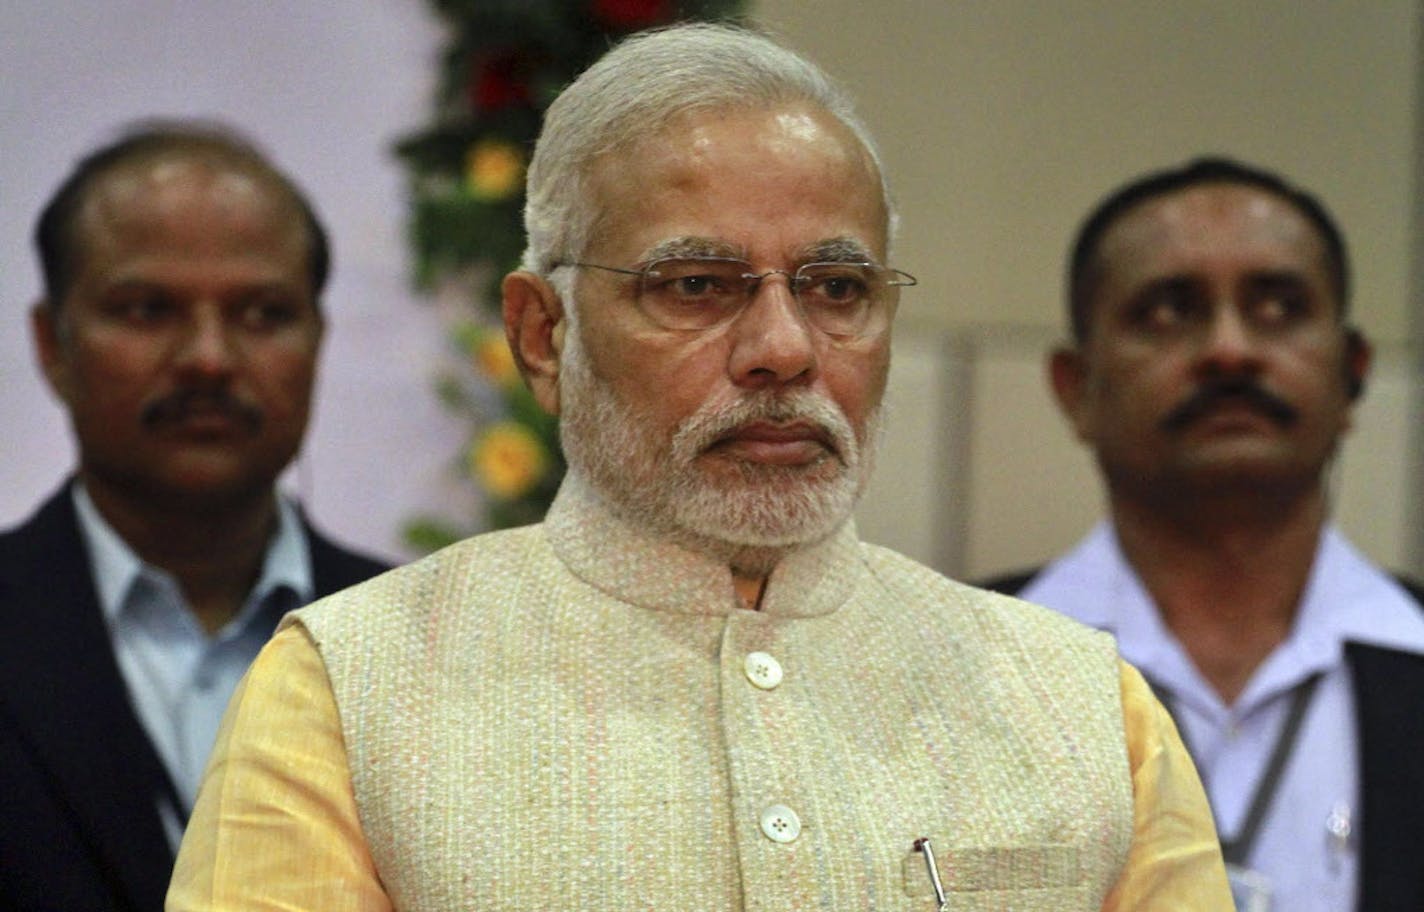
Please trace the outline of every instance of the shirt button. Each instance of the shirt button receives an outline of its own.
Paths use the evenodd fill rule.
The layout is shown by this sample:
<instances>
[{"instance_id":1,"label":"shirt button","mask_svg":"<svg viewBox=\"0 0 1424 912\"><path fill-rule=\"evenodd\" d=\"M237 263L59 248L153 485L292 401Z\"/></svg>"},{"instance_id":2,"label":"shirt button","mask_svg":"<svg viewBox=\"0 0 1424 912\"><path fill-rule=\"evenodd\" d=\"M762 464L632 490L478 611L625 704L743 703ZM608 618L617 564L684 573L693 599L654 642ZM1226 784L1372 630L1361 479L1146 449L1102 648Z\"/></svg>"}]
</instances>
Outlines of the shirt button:
<instances>
[{"instance_id":1,"label":"shirt button","mask_svg":"<svg viewBox=\"0 0 1424 912\"><path fill-rule=\"evenodd\" d=\"M752 652L747 655L744 662L744 670L747 677L756 687L767 690L777 687L783 679L783 671L779 662L770 654L763 652Z\"/></svg>"},{"instance_id":2,"label":"shirt button","mask_svg":"<svg viewBox=\"0 0 1424 912\"><path fill-rule=\"evenodd\" d=\"M789 843L797 839L801 831L801 823L796 813L785 805L771 805L763 811L760 820L761 831L772 841L780 843Z\"/></svg>"}]
</instances>

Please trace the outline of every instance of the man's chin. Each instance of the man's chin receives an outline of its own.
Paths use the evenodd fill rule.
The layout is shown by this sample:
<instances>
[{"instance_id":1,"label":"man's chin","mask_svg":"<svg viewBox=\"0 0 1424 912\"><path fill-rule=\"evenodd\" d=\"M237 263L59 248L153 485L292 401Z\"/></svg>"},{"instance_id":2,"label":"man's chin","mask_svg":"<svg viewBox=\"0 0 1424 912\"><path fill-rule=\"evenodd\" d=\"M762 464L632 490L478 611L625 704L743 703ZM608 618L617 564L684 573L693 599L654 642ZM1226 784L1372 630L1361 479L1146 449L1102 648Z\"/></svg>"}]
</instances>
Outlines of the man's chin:
<instances>
[{"instance_id":1,"label":"man's chin","mask_svg":"<svg viewBox=\"0 0 1424 912\"><path fill-rule=\"evenodd\" d=\"M110 467L94 466L91 474L98 476L100 483L125 496L172 508L218 510L271 496L279 470L266 466L254 466L250 460L231 459L228 454L212 451L206 453L189 451L180 458L157 460L139 468L115 466Z\"/></svg>"},{"instance_id":2,"label":"man's chin","mask_svg":"<svg viewBox=\"0 0 1424 912\"><path fill-rule=\"evenodd\" d=\"M827 478L812 477L809 470L789 470L785 467L743 467L731 478L708 479L695 494L680 498L675 508L679 525L700 535L737 547L786 548L808 545L826 538L846 522L854 505L854 492L847 489L840 471Z\"/></svg>"},{"instance_id":3,"label":"man's chin","mask_svg":"<svg viewBox=\"0 0 1424 912\"><path fill-rule=\"evenodd\" d=\"M751 459L738 452L713 449L700 454L693 466L704 484L734 494L741 491L783 491L793 486L838 483L845 470L844 464L828 451L821 448L811 456L784 460Z\"/></svg>"},{"instance_id":4,"label":"man's chin","mask_svg":"<svg viewBox=\"0 0 1424 912\"><path fill-rule=\"evenodd\" d=\"M1107 472L1116 485L1150 499L1165 497L1189 506L1206 498L1218 499L1274 497L1305 491L1318 486L1325 465L1280 447L1254 445L1239 439L1232 444L1197 448L1145 470L1143 466L1115 466Z\"/></svg>"},{"instance_id":5,"label":"man's chin","mask_svg":"<svg viewBox=\"0 0 1424 912\"><path fill-rule=\"evenodd\" d=\"M843 527L849 517L844 517L824 525L771 528L760 526L750 528L732 524L689 523L672 533L672 537L692 549L714 557L729 564L744 568L750 563L765 564L768 569L788 554L817 544L832 536Z\"/></svg>"}]
</instances>

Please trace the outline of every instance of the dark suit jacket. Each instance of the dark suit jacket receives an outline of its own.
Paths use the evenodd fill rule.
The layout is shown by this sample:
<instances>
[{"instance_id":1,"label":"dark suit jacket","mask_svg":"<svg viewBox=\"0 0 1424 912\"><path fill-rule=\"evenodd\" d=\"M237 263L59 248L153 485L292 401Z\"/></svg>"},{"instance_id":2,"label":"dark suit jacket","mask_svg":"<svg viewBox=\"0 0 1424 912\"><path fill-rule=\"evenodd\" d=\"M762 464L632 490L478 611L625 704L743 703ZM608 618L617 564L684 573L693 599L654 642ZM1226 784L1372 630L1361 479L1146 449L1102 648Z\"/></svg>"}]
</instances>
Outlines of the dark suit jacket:
<instances>
[{"instance_id":1,"label":"dark suit jacket","mask_svg":"<svg viewBox=\"0 0 1424 912\"><path fill-rule=\"evenodd\" d=\"M1419 912L1424 909L1424 758L1424 656L1356 643L1346 643L1346 655L1353 679L1360 749L1360 770L1362 795L1358 910L1362 912ZM1038 574L1035 570L1007 575L981 582L982 587L1014 596ZM1395 577L1420 605L1424 607L1424 588L1412 580Z\"/></svg>"},{"instance_id":2,"label":"dark suit jacket","mask_svg":"<svg viewBox=\"0 0 1424 912\"><path fill-rule=\"evenodd\" d=\"M0 535L0 910L160 911L174 860L156 808L160 795L171 794L168 777L132 706L110 645L68 486L64 487L21 526ZM322 596L362 581L387 568L383 564L339 548L307 528L316 595Z\"/></svg>"}]
</instances>

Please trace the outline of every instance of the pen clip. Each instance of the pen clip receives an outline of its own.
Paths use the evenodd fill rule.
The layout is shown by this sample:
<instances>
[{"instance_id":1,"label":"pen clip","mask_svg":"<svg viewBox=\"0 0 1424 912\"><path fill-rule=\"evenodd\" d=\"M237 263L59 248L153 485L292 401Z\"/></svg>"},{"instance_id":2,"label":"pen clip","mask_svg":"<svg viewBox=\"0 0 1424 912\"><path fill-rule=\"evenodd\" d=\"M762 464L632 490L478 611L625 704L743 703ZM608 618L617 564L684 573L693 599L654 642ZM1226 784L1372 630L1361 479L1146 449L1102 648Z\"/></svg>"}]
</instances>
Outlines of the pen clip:
<instances>
[{"instance_id":1,"label":"pen clip","mask_svg":"<svg viewBox=\"0 0 1424 912\"><path fill-rule=\"evenodd\" d=\"M915 840L913 845L914 849L922 854L925 860L928 873L936 898L938 912L945 912L948 904L937 868L932 845L928 837L922 837Z\"/></svg>"}]
</instances>

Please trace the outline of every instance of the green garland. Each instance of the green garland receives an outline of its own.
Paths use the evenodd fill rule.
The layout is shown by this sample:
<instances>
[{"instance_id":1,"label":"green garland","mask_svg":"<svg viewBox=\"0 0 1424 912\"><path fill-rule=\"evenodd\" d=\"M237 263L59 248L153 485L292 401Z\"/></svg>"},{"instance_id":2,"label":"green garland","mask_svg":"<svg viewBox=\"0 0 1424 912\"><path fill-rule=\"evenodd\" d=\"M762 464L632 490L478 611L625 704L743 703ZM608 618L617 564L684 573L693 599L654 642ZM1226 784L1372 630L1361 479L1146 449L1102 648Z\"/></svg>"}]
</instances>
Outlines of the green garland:
<instances>
[{"instance_id":1,"label":"green garland","mask_svg":"<svg viewBox=\"0 0 1424 912\"><path fill-rule=\"evenodd\" d=\"M565 468L557 441L557 422L541 410L517 374L500 326L500 280L518 265L524 242L522 219L524 169L546 107L568 83L620 38L634 31L689 19L726 20L741 13L742 0L432 0L431 4L448 24L450 37L441 59L441 77L432 124L400 140L395 149L409 171L409 235L415 283L421 290L455 295L459 299L449 336L468 367L443 374L436 382L441 401L471 423L471 438L460 460L461 473L481 491L485 515L466 523L422 516L406 524L406 542L422 551L433 550L480 529L512 527L541 520L557 489Z\"/></svg>"}]
</instances>

